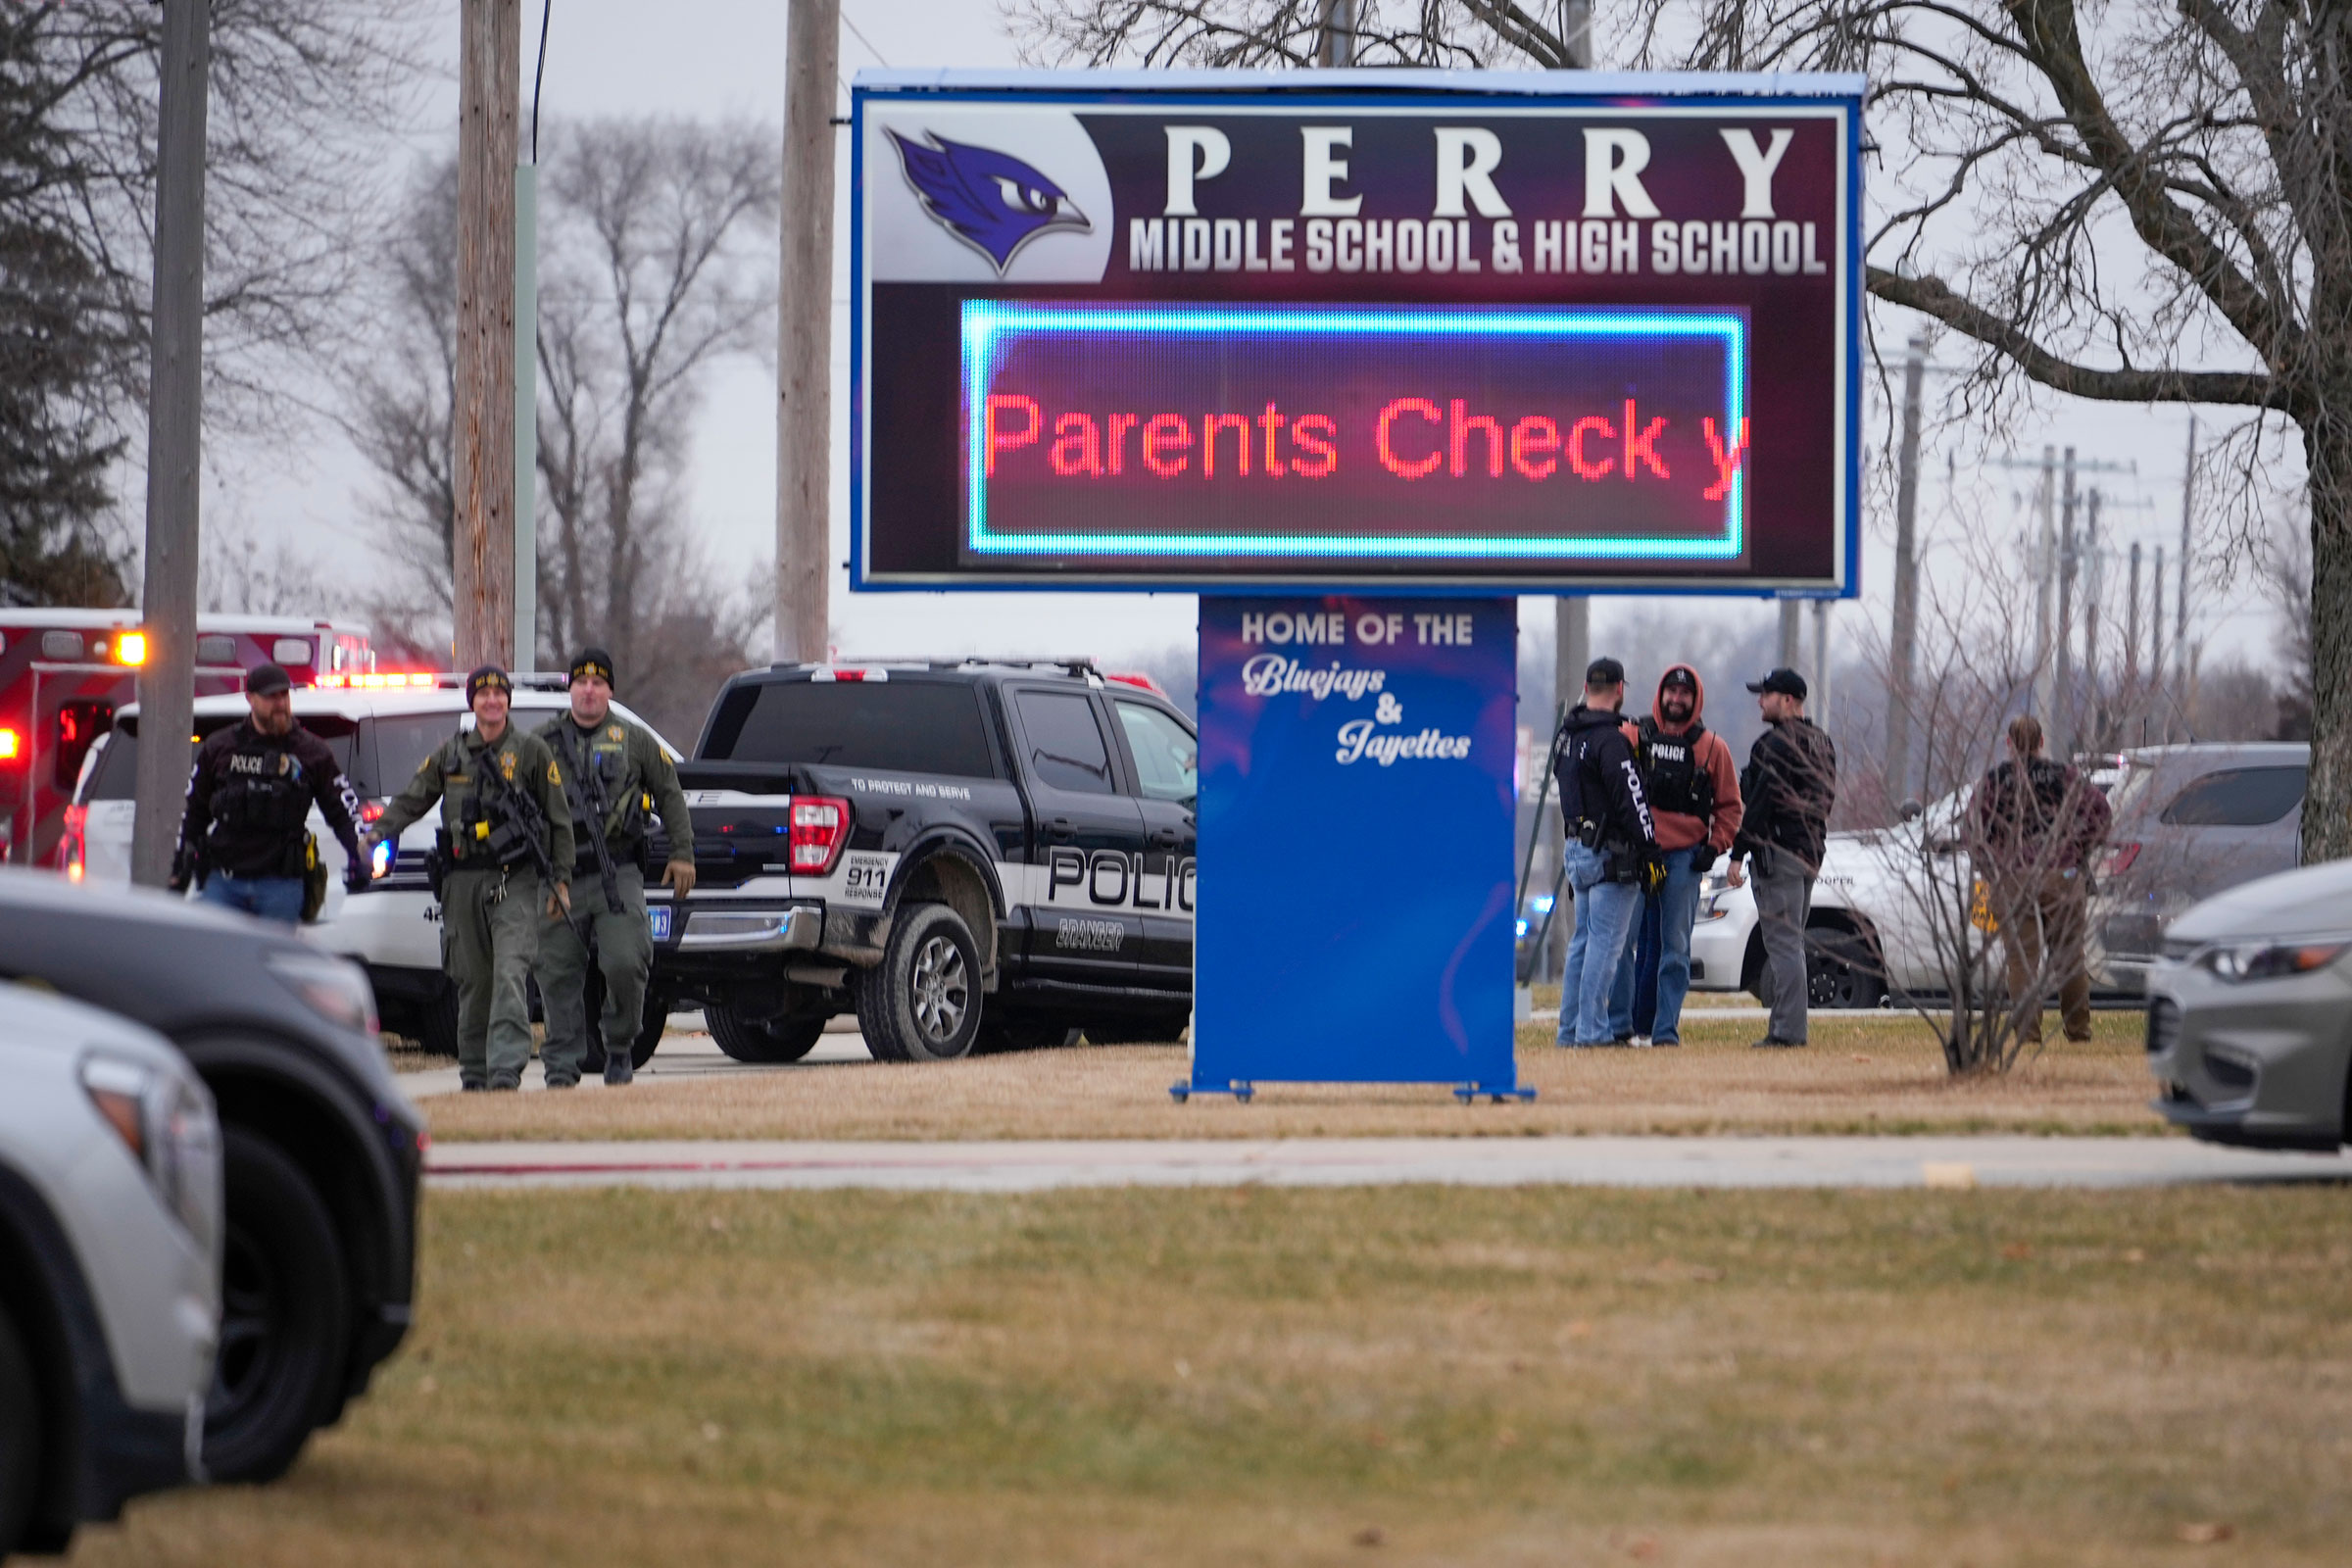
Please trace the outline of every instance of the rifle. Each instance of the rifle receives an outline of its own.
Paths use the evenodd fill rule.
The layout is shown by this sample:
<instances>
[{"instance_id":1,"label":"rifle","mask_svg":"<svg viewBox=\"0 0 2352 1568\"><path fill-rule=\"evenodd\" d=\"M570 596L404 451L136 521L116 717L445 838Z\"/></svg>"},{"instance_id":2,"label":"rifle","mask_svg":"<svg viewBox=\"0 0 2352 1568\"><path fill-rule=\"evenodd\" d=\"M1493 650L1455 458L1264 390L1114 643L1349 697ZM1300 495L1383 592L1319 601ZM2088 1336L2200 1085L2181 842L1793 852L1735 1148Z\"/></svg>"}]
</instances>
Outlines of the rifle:
<instances>
[{"instance_id":1,"label":"rifle","mask_svg":"<svg viewBox=\"0 0 2352 1568\"><path fill-rule=\"evenodd\" d=\"M619 913L621 908L615 868L607 837L607 826L610 810L602 778L594 767L592 748L584 764L573 750L577 742L577 727L566 715L559 719L558 733L565 764L579 781L580 798L587 810L582 815L593 824L592 845L609 913ZM590 829L575 823L575 832L586 834Z\"/></svg>"},{"instance_id":2,"label":"rifle","mask_svg":"<svg viewBox=\"0 0 2352 1568\"><path fill-rule=\"evenodd\" d=\"M552 899L559 884L569 884L568 871L560 875L554 865L549 841L551 835L545 813L497 764L495 745L485 745L481 775L492 782L490 800L494 808L503 809L524 838L531 858ZM558 906L566 924L571 925L584 944L592 941L592 928L577 923L571 910L559 900Z\"/></svg>"}]
</instances>

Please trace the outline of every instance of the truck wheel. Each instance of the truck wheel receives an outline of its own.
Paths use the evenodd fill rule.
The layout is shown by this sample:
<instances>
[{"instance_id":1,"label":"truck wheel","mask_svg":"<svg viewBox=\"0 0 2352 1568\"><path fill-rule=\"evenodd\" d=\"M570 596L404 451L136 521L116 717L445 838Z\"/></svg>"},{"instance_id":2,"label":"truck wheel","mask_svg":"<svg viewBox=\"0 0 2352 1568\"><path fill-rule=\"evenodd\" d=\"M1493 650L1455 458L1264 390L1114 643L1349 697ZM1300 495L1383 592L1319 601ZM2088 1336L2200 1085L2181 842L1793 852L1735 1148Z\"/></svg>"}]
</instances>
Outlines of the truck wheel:
<instances>
[{"instance_id":1,"label":"truck wheel","mask_svg":"<svg viewBox=\"0 0 2352 1568\"><path fill-rule=\"evenodd\" d=\"M1031 1017L992 1005L984 1008L973 1046L973 1054L992 1054L1076 1046L1081 1038L1082 1030L1055 1019Z\"/></svg>"},{"instance_id":2,"label":"truck wheel","mask_svg":"<svg viewBox=\"0 0 2352 1568\"><path fill-rule=\"evenodd\" d=\"M901 908L880 965L858 975L857 1009L862 1034L877 1060L937 1061L962 1057L971 1051L981 1017L977 946L966 923L951 906L941 904L913 904Z\"/></svg>"},{"instance_id":3,"label":"truck wheel","mask_svg":"<svg viewBox=\"0 0 2352 1568\"><path fill-rule=\"evenodd\" d=\"M459 1005L456 985L445 978L431 998L420 1004L416 1016L416 1043L425 1054L455 1058L459 1053Z\"/></svg>"},{"instance_id":4,"label":"truck wheel","mask_svg":"<svg viewBox=\"0 0 2352 1568\"><path fill-rule=\"evenodd\" d=\"M785 1064L799 1061L808 1055L823 1033L827 1018L821 1014L754 1022L745 1019L722 1004L707 1004L703 1012L714 1042L731 1059L749 1064Z\"/></svg>"},{"instance_id":5,"label":"truck wheel","mask_svg":"<svg viewBox=\"0 0 2352 1568\"><path fill-rule=\"evenodd\" d=\"M4 1558L23 1544L43 1463L43 1416L30 1364L24 1346L5 1309L0 1309L0 1558Z\"/></svg>"},{"instance_id":6,"label":"truck wheel","mask_svg":"<svg viewBox=\"0 0 2352 1568\"><path fill-rule=\"evenodd\" d=\"M223 1138L226 1229L222 1264L222 1316L214 1382L207 1403L203 1451L207 1470L215 1480L267 1482L285 1473L314 1430L335 1411L342 1390L351 1322L343 1254L329 1211L306 1174L270 1140L233 1125Z\"/></svg>"},{"instance_id":7,"label":"truck wheel","mask_svg":"<svg viewBox=\"0 0 2352 1568\"><path fill-rule=\"evenodd\" d=\"M1879 1006L1887 995L1883 964L1872 940L1840 916L1828 916L1811 921L1805 933L1809 1006L1815 1008L1870 1008Z\"/></svg>"},{"instance_id":8,"label":"truck wheel","mask_svg":"<svg viewBox=\"0 0 2352 1568\"><path fill-rule=\"evenodd\" d=\"M584 987L584 1006L587 1023L582 1064L583 1073L602 1074L607 1063L600 1026L606 994L601 973L591 966ZM662 993L648 989L643 1013L631 1053L632 1068L643 1069L658 1050L664 1033L673 999Z\"/></svg>"}]
</instances>

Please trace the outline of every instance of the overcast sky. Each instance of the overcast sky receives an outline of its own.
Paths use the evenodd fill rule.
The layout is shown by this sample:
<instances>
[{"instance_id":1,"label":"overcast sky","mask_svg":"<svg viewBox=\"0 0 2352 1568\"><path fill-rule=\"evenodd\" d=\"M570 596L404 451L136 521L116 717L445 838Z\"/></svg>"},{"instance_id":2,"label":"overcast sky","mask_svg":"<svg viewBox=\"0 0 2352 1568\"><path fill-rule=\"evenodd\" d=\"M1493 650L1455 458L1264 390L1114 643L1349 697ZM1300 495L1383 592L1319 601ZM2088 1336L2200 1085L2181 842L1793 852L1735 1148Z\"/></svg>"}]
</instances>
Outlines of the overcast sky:
<instances>
[{"instance_id":1,"label":"overcast sky","mask_svg":"<svg viewBox=\"0 0 2352 1568\"><path fill-rule=\"evenodd\" d=\"M784 76L784 0L664 0L657 26L642 0L555 0L541 111L548 118L614 115L749 116L780 126ZM1094 654L1108 659L1193 641L1195 601L1183 595L852 594L847 590L846 467L848 136L843 133L837 185L833 621L844 654L1007 652ZM325 433L294 453L279 445L216 443L208 522L234 512L264 538L295 539L355 585L381 565L352 521L370 475L349 448ZM772 368L739 361L710 375L694 443L690 512L715 559L747 565L773 556L775 432ZM2014 422L2020 455L2037 455L2041 443L2075 444L2084 456L2137 468L2098 476L2110 497L2107 533L2120 552L2135 539L2179 550L2180 466L2187 412L2050 399ZM845 24L839 59L845 79L867 67L1015 66L1020 62L991 0L842 0ZM1945 456L1937 449L1924 463L1923 527L2013 527L2033 475L1975 469L1976 492L1993 499L1959 515L1942 498ZM2274 623L2269 611L2242 585L2233 595L2210 594L2198 619L2214 654L2235 651L2266 657ZM455 133L458 5L450 0L434 41L444 77L420 101L417 150L446 146ZM1891 564L1890 519L1868 518L1863 602L1838 609L1839 637L1881 622ZM541 8L525 3L523 30L524 115ZM1739 600L1704 612L1763 620L1770 607ZM1878 328L1891 343L1912 330L1905 312L1886 311ZM1973 469L1981 439L1962 430L1945 442ZM1548 623L1548 602L1528 601L1521 621ZM1604 641L1614 615L1605 603L1595 623Z\"/></svg>"}]
</instances>

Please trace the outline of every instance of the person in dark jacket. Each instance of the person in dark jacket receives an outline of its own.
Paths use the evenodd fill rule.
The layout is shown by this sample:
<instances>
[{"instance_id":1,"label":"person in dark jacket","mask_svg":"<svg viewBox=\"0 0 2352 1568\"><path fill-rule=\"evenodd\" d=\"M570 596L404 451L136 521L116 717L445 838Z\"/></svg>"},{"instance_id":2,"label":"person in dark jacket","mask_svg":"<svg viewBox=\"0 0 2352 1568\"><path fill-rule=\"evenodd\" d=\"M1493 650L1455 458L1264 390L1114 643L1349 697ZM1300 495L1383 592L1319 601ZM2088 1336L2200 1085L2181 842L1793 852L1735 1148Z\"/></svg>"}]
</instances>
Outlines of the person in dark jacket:
<instances>
[{"instance_id":1,"label":"person in dark jacket","mask_svg":"<svg viewBox=\"0 0 2352 1568\"><path fill-rule=\"evenodd\" d=\"M1615 1044L1609 1029L1609 997L1635 918L1658 865L1655 830L1632 745L1622 730L1625 670L1617 660L1602 657L1588 666L1584 701L1567 714L1553 760L1563 809L1565 865L1575 901L1575 923L1564 965L1557 1042L1564 1047Z\"/></svg>"},{"instance_id":2,"label":"person in dark jacket","mask_svg":"<svg viewBox=\"0 0 2352 1568\"><path fill-rule=\"evenodd\" d=\"M1804 939L1812 890L1826 851L1827 821L1836 801L1837 752L1829 737L1804 716L1807 683L1796 671L1783 667L1750 684L1768 727L1753 746L1740 784L1745 812L1732 854L1750 860L1765 961L1760 984L1770 1015L1766 1036L1753 1043L1759 1047L1800 1047L1806 1044L1808 985Z\"/></svg>"},{"instance_id":3,"label":"person in dark jacket","mask_svg":"<svg viewBox=\"0 0 2352 1568\"><path fill-rule=\"evenodd\" d=\"M2078 769L2043 757L2043 728L2033 715L2019 715L2007 729L2011 759L1989 770L1974 793L1969 817L1972 854L1986 877L1988 901L2004 946L2010 999L2019 1011L2021 1038L2032 1046L2041 1042L2041 1001L2053 977L2058 978L2065 1036L2073 1042L2090 1039L2089 981L2085 957L2089 866L2113 820L2105 796Z\"/></svg>"},{"instance_id":4,"label":"person in dark jacket","mask_svg":"<svg viewBox=\"0 0 2352 1568\"><path fill-rule=\"evenodd\" d=\"M293 717L288 672L272 662L252 669L244 681L250 717L208 737L195 752L170 887L176 893L197 885L202 901L291 925L300 923L312 846L305 822L314 803L346 852L345 885L355 892L369 882L368 858L361 852L357 827L358 798L328 745Z\"/></svg>"}]
</instances>

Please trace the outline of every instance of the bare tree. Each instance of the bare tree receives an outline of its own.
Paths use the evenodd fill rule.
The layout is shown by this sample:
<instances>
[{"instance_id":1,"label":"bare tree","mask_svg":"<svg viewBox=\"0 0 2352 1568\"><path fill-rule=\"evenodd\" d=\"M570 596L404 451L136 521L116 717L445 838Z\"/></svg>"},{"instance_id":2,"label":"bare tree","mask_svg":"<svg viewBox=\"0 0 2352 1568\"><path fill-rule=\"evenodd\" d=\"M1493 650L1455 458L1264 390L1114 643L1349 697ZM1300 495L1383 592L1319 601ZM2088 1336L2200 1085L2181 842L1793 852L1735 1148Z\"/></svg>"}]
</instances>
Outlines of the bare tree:
<instances>
[{"instance_id":1,"label":"bare tree","mask_svg":"<svg viewBox=\"0 0 2352 1568\"><path fill-rule=\"evenodd\" d=\"M2100 8L2092 36L2072 0L1638 0L1629 62L1704 69L1861 71L1869 76L1874 136L1890 151L1875 183L1868 286L1876 297L1932 316L1975 342L1980 355L1970 396L2001 399L2024 377L2066 394L2115 402L2222 404L2252 416L2213 461L2239 466L2241 520L2255 511L2264 433L2298 435L2306 473L2313 567L2314 757L2304 854L2310 860L2352 855L2352 212L2341 173L2352 160L2352 13L2272 0L2199 0ZM1053 59L1185 64L1302 64L1307 6L1281 0L1016 0L1030 51ZM1401 0L1362 6L1366 41L1398 63L1560 66L1567 55L1537 6L1502 0Z\"/></svg>"},{"instance_id":2,"label":"bare tree","mask_svg":"<svg viewBox=\"0 0 2352 1568\"><path fill-rule=\"evenodd\" d=\"M348 330L364 232L374 212L383 146L404 124L421 70L418 45L424 9L418 0L213 0L207 150L205 388L208 419L268 417L297 407L302 368ZM68 174L40 195L73 217L104 284L99 297L123 345L115 368L123 405L143 407L163 17L153 0L78 0L26 7L19 23L33 25L52 85L38 106L43 122L70 151Z\"/></svg>"},{"instance_id":3,"label":"bare tree","mask_svg":"<svg viewBox=\"0 0 2352 1568\"><path fill-rule=\"evenodd\" d=\"M557 125L545 144L540 270L539 572L540 662L594 642L613 654L631 705L673 737L689 737L719 679L750 662L750 640L768 612L765 564L710 564L691 528L686 466L700 388L710 368L729 355L761 353L772 340L773 255L761 242L777 201L773 133L750 125L646 121ZM381 481L373 504L397 583L369 608L379 626L411 647L445 645L455 501L450 424L454 386L455 164L443 159L422 172L383 247L383 286L394 334L356 373L345 423Z\"/></svg>"},{"instance_id":4,"label":"bare tree","mask_svg":"<svg viewBox=\"0 0 2352 1568\"><path fill-rule=\"evenodd\" d=\"M1317 64L1331 10L1330 0L1004 0L1003 7L1026 52L1036 58L1092 65L1131 62L1151 67L1305 67ZM1471 68L1510 61L1546 69L1569 69L1576 60L1565 42L1558 0L1355 0L1351 28L1354 59L1359 66Z\"/></svg>"}]
</instances>

